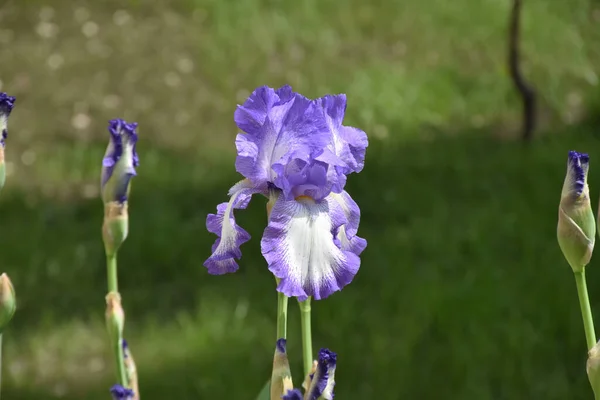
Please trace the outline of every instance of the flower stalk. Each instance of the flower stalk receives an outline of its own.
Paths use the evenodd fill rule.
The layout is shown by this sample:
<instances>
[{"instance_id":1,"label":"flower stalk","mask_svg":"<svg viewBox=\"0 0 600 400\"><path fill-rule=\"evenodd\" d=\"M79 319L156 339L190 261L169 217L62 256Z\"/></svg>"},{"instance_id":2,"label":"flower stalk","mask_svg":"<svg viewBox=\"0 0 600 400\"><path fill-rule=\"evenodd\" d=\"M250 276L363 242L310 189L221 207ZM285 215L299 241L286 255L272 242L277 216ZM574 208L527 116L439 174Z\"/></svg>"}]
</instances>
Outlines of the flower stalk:
<instances>
[{"instance_id":1,"label":"flower stalk","mask_svg":"<svg viewBox=\"0 0 600 400\"><path fill-rule=\"evenodd\" d=\"M281 338L286 339L287 337L287 325L288 303L288 297L284 294L280 292L277 292L277 339Z\"/></svg>"},{"instance_id":2,"label":"flower stalk","mask_svg":"<svg viewBox=\"0 0 600 400\"><path fill-rule=\"evenodd\" d=\"M299 301L298 303L300 308L301 324L301 331L303 356L304 374L305 376L309 374L313 366L312 343L311 318L311 297L309 297L304 301Z\"/></svg>"},{"instance_id":3,"label":"flower stalk","mask_svg":"<svg viewBox=\"0 0 600 400\"><path fill-rule=\"evenodd\" d=\"M106 323L108 332L116 363L117 377L120 384L125 387L128 387L128 383L123 348L123 332L125 319L125 315L121 303L121 295L116 291L109 291L106 297L107 308L106 311Z\"/></svg>"},{"instance_id":4,"label":"flower stalk","mask_svg":"<svg viewBox=\"0 0 600 400\"><path fill-rule=\"evenodd\" d=\"M16 298L13 285L7 274L4 273L0 275L0 389L1 389L2 355L2 346L3 332L11 320L16 310Z\"/></svg>"},{"instance_id":5,"label":"flower stalk","mask_svg":"<svg viewBox=\"0 0 600 400\"><path fill-rule=\"evenodd\" d=\"M102 235L106 256L108 293L106 297L106 323L116 364L118 382L112 395L125 393L128 397L133 382L136 387L135 397L139 398L137 391L137 375L131 380L132 360L126 360L125 350L126 346L123 337L125 317L118 285L118 251L128 236L128 200L130 189L130 180L137 174L135 169L139 164L139 159L136 151L137 135L137 124L116 119L109 122L110 141L105 154L102 165L101 184L101 193L104 206L104 217L102 229ZM123 388L125 392L116 389Z\"/></svg>"},{"instance_id":6,"label":"flower stalk","mask_svg":"<svg viewBox=\"0 0 600 400\"><path fill-rule=\"evenodd\" d=\"M585 275L585 268L580 272L574 272L578 294L582 317L583 319L584 329L588 351L590 350L596 345L596 336L593 319L588 293Z\"/></svg>"}]
</instances>

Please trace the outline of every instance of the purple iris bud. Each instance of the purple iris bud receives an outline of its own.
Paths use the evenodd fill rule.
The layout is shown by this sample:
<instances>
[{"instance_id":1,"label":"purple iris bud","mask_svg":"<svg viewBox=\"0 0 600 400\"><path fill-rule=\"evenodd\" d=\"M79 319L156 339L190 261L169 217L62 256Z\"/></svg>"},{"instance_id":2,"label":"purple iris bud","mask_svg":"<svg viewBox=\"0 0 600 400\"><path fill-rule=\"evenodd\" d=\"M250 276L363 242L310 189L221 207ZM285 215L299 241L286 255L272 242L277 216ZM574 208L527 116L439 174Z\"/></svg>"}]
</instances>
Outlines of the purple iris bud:
<instances>
[{"instance_id":1,"label":"purple iris bud","mask_svg":"<svg viewBox=\"0 0 600 400\"><path fill-rule=\"evenodd\" d=\"M286 352L286 339L281 338L276 341L276 347L273 362L273 369L271 379L271 386L270 390L271 394L271 398L279 398L284 393L293 388L288 358Z\"/></svg>"},{"instance_id":2,"label":"purple iris bud","mask_svg":"<svg viewBox=\"0 0 600 400\"><path fill-rule=\"evenodd\" d=\"M289 391L285 394L282 397L283 400L303 400L303 397L302 392L298 389L294 389Z\"/></svg>"},{"instance_id":3,"label":"purple iris bud","mask_svg":"<svg viewBox=\"0 0 600 400\"><path fill-rule=\"evenodd\" d=\"M589 158L588 154L576 152L577 151L569 151L568 156L568 170L564 188L563 189L563 195L567 192L571 195L576 197L581 195L584 191L585 185L586 187L587 174L589 167Z\"/></svg>"},{"instance_id":4,"label":"purple iris bud","mask_svg":"<svg viewBox=\"0 0 600 400\"><path fill-rule=\"evenodd\" d=\"M131 400L134 398L134 394L133 390L126 388L119 384L115 384L110 390L111 394L112 394L113 400Z\"/></svg>"},{"instance_id":5,"label":"purple iris bud","mask_svg":"<svg viewBox=\"0 0 600 400\"><path fill-rule=\"evenodd\" d=\"M321 397L327 400L331 400L334 396L333 391L335 384L335 373L337 358L337 354L327 349L321 349L319 353L317 368L313 376L305 398L309 400L315 400Z\"/></svg>"},{"instance_id":6,"label":"purple iris bud","mask_svg":"<svg viewBox=\"0 0 600 400\"><path fill-rule=\"evenodd\" d=\"M595 244L596 224L590 201L589 190L587 179L589 167L589 158L587 154L570 151L568 155L567 171L564 182L559 205L559 214L557 230L557 238L562 251L574 272L581 272L590 261Z\"/></svg>"},{"instance_id":7,"label":"purple iris bud","mask_svg":"<svg viewBox=\"0 0 600 400\"><path fill-rule=\"evenodd\" d=\"M122 203L126 202L128 197L131 178L137 174L135 168L139 165L139 159L136 150L136 144L138 139L138 135L136 131L138 123L128 123L121 119L114 119L109 122L110 141L103 159L103 163L101 180L102 196L105 203L115 202Z\"/></svg>"},{"instance_id":8,"label":"purple iris bud","mask_svg":"<svg viewBox=\"0 0 600 400\"><path fill-rule=\"evenodd\" d=\"M5 146L5 142L7 138L8 134L7 127L8 118L14 106L16 98L12 96L10 96L3 92L0 92L0 130L1 134L0 139L0 145L3 149Z\"/></svg>"},{"instance_id":9,"label":"purple iris bud","mask_svg":"<svg viewBox=\"0 0 600 400\"><path fill-rule=\"evenodd\" d=\"M261 249L270 270L280 281L277 290L290 297L295 295L301 301L311 297L322 299L341 289L352 281L360 266L359 256L366 246L366 241L357 235L360 218L360 208L344 189L348 175L363 170L368 138L362 130L342 125L346 107L346 95L327 95L314 101L292 91L290 85L275 89L264 86L256 89L235 112L234 120L242 132L236 138L237 155L235 169L246 178L229 190L230 200L217 206L217 214L208 214L207 229L218 236L210 256L204 264L212 275L234 272L239 268L236 260L241 258L241 245L250 239L250 235L236 223L233 210L246 208L253 194L260 193L269 199L269 220L261 241Z\"/></svg>"}]
</instances>

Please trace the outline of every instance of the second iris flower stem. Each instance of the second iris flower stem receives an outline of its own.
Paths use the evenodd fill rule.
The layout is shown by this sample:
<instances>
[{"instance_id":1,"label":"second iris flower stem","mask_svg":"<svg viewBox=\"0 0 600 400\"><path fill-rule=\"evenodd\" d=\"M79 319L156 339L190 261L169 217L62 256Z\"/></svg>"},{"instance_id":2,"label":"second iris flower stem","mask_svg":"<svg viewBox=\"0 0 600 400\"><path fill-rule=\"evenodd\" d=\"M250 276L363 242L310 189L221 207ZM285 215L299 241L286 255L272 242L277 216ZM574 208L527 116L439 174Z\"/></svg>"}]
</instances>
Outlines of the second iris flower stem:
<instances>
[{"instance_id":1,"label":"second iris flower stem","mask_svg":"<svg viewBox=\"0 0 600 400\"><path fill-rule=\"evenodd\" d=\"M126 387L128 382L126 372L124 359L123 340L122 335L119 329L115 330L108 329L111 335L110 341L112 345L117 365L117 371L119 382L122 385ZM109 294L112 293L119 294L118 289L117 266L117 258L116 253L106 255L107 265L107 281Z\"/></svg>"},{"instance_id":2,"label":"second iris flower stem","mask_svg":"<svg viewBox=\"0 0 600 400\"><path fill-rule=\"evenodd\" d=\"M304 372L305 376L311 373L313 363L312 348L311 314L311 297L308 297L308 299L304 301L299 301L301 320L302 341L303 355Z\"/></svg>"},{"instance_id":3,"label":"second iris flower stem","mask_svg":"<svg viewBox=\"0 0 600 400\"><path fill-rule=\"evenodd\" d=\"M576 282L580 306L582 315L587 346L589 351L596 343L596 337L592 313L589 300L585 276L585 268L582 271L574 273Z\"/></svg>"}]
</instances>

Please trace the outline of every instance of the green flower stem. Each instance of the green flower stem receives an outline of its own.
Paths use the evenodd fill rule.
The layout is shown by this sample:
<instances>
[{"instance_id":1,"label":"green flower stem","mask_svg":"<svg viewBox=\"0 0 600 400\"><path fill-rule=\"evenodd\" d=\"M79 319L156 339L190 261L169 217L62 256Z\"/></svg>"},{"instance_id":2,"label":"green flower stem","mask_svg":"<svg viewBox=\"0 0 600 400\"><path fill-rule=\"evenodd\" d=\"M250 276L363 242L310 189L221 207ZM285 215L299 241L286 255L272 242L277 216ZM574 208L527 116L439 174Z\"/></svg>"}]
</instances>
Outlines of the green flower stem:
<instances>
[{"instance_id":1,"label":"green flower stem","mask_svg":"<svg viewBox=\"0 0 600 400\"><path fill-rule=\"evenodd\" d=\"M588 294L585 276L585 268L582 271L574 273L576 282L580 306L583 320L584 328L588 350L590 350L596 343L596 337L592 314Z\"/></svg>"},{"instance_id":2,"label":"green flower stem","mask_svg":"<svg viewBox=\"0 0 600 400\"><path fill-rule=\"evenodd\" d=\"M117 259L116 254L107 254L107 270L108 292L118 292L117 264Z\"/></svg>"},{"instance_id":3,"label":"green flower stem","mask_svg":"<svg viewBox=\"0 0 600 400\"><path fill-rule=\"evenodd\" d=\"M1 331L0 333L0 398L1 396L1 384L2 378L1 380L2 374L2 340L3 336Z\"/></svg>"},{"instance_id":4,"label":"green flower stem","mask_svg":"<svg viewBox=\"0 0 600 400\"><path fill-rule=\"evenodd\" d=\"M305 376L311 372L313 363L312 348L311 316L311 297L308 297L308 299L302 302L299 301L301 320L302 341L303 353L303 359Z\"/></svg>"},{"instance_id":5,"label":"green flower stem","mask_svg":"<svg viewBox=\"0 0 600 400\"><path fill-rule=\"evenodd\" d=\"M128 383L124 359L123 341L122 334L116 330L116 337L110 337L117 365L117 372L119 383L125 387L128 387ZM116 254L106 254L107 262L107 273L108 291L118 293L117 263L117 258Z\"/></svg>"},{"instance_id":6,"label":"green flower stem","mask_svg":"<svg viewBox=\"0 0 600 400\"><path fill-rule=\"evenodd\" d=\"M277 339L283 338L287 338L287 324L288 302L288 297L281 292L277 292L278 299L277 306L278 304L277 311Z\"/></svg>"}]
</instances>

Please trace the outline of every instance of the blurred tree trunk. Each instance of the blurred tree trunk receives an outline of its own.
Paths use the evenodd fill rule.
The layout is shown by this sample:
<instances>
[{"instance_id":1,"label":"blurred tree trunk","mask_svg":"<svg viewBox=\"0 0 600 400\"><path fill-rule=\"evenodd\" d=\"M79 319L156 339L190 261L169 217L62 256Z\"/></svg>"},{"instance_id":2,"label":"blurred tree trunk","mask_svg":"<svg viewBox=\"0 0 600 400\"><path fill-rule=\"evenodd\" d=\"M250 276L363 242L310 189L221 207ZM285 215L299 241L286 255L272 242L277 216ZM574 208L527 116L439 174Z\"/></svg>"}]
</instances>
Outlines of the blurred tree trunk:
<instances>
[{"instance_id":1,"label":"blurred tree trunk","mask_svg":"<svg viewBox=\"0 0 600 400\"><path fill-rule=\"evenodd\" d=\"M520 19L522 4L522 0L513 0L513 5L510 16L509 35L509 55L508 60L510 75L515 86L521 97L523 105L522 138L524 141L528 142L533 138L533 134L536 126L537 113L536 106L536 94L533 88L525 81L520 68L520 55L519 51L520 33Z\"/></svg>"}]
</instances>

